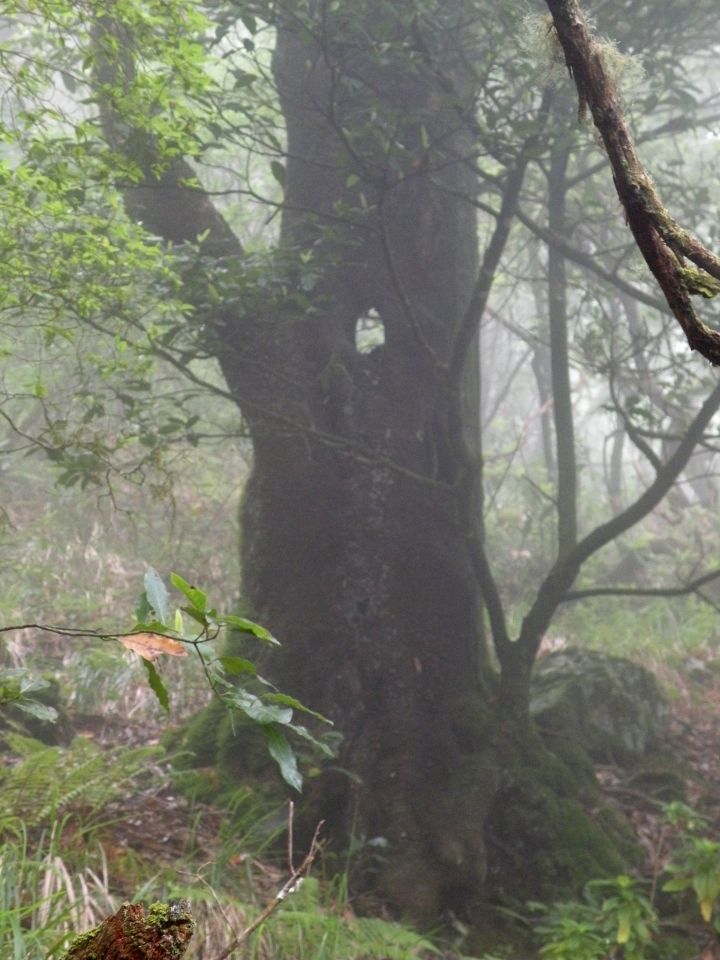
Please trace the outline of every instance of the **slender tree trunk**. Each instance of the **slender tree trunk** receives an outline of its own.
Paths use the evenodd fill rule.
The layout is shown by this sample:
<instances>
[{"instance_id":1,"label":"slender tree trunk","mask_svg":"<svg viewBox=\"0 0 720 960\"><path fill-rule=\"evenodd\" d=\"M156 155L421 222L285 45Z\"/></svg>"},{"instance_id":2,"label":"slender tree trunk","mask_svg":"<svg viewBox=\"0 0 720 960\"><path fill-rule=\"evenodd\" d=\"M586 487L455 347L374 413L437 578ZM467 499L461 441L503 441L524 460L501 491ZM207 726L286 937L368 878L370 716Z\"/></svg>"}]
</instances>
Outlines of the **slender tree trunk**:
<instances>
[{"instance_id":1,"label":"slender tree trunk","mask_svg":"<svg viewBox=\"0 0 720 960\"><path fill-rule=\"evenodd\" d=\"M610 440L610 455L606 482L610 505L614 512L619 512L622 508L623 484L623 456L625 444L625 435L624 425L618 416L616 428Z\"/></svg>"},{"instance_id":2,"label":"slender tree trunk","mask_svg":"<svg viewBox=\"0 0 720 960\"><path fill-rule=\"evenodd\" d=\"M567 281L564 255L551 245L548 249L548 296L552 389L557 458L557 480L558 552L564 554L575 545L577 538L577 479L568 340ZM567 235L566 212L566 174L570 148L566 138L561 136L556 142L551 156L548 180L549 193L548 224L551 231L561 237Z\"/></svg>"},{"instance_id":3,"label":"slender tree trunk","mask_svg":"<svg viewBox=\"0 0 720 960\"><path fill-rule=\"evenodd\" d=\"M549 379L547 370L548 360L548 351L545 345L538 343L534 350L531 364L537 389L540 411L540 431L543 457L546 474L549 480L557 480L557 470L552 431L552 412L553 404L552 395L548 384Z\"/></svg>"}]
</instances>

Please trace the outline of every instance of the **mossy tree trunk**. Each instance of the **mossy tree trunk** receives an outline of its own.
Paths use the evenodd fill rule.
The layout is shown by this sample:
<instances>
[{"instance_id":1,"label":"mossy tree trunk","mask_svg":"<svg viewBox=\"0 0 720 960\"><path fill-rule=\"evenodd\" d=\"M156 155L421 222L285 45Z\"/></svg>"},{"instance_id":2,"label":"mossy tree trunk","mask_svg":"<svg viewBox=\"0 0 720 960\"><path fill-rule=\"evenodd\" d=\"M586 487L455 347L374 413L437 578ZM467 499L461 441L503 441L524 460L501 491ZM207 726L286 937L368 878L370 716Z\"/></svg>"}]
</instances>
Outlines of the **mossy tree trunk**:
<instances>
[{"instance_id":1,"label":"mossy tree trunk","mask_svg":"<svg viewBox=\"0 0 720 960\"><path fill-rule=\"evenodd\" d=\"M202 253L218 263L223 290L237 277L243 291L207 310L202 267L187 274L187 298L206 311L205 348L213 350L252 435L255 459L243 506L243 589L249 609L281 638L284 646L272 670L280 686L331 718L344 738L335 767L309 793L313 809L340 843L353 831L368 839L383 838L385 865L376 881L397 906L428 919L481 894L488 868L484 827L504 770L513 766L508 736L497 746L496 686L483 638L478 563L481 537L473 423L468 423L465 384L475 381L478 325L508 234L528 157L510 157L503 206L482 263L478 265L474 159L477 148L475 45L493 46L462 0L427 5L423 10L370 0L341 6L330 17L322 3L280 14L273 68L288 135L281 234L264 298L249 296L240 245L208 198L182 187L192 169L178 160L158 179L148 170L148 183L125 192L129 214L175 244L203 236ZM502 698L519 740L527 733L528 663L522 662L518 698ZM105 134L116 149L123 149L125 132L107 108L103 116ZM96 68L106 84L128 66L102 62Z\"/></svg>"},{"instance_id":2,"label":"mossy tree trunk","mask_svg":"<svg viewBox=\"0 0 720 960\"><path fill-rule=\"evenodd\" d=\"M273 65L287 126L288 152L281 248L311 252L310 266L321 274L308 308L287 320L293 361L303 365L294 418L309 423L304 436L283 436L264 421L254 429L254 471L246 492L243 519L244 591L254 613L286 641L275 671L281 685L332 718L344 738L338 765L355 775L336 773L323 779L321 811L333 833L386 839L390 864L379 881L398 905L433 917L444 906L451 890L482 887L486 865L481 822L494 794L497 764L487 735L471 735L457 724L462 704L486 702L490 683L486 651L480 640L478 591L453 488L461 467L447 441L451 399L446 372L456 334L471 297L476 273L476 225L470 198L476 186L468 162L473 145L459 108L471 104L469 86L451 44L457 40L450 3L444 34L426 39L437 46L428 65L411 17L389 5L358 4L353 12L355 37L381 13L389 19L395 41L403 35L411 47L401 61L366 44L349 52L343 38L318 20L312 30L288 17L279 30ZM458 90L457 116L451 111L441 81L452 77ZM372 342L363 344L363 323Z\"/></svg>"}]
</instances>

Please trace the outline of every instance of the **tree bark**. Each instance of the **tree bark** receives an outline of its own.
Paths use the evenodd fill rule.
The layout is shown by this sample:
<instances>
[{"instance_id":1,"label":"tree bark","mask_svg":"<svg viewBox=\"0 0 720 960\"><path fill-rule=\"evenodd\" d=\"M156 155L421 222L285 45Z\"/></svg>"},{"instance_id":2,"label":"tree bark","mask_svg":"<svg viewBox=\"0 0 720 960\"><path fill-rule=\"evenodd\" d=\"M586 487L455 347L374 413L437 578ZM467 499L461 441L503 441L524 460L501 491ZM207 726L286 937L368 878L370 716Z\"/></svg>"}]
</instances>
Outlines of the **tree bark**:
<instances>
[{"instance_id":1,"label":"tree bark","mask_svg":"<svg viewBox=\"0 0 720 960\"><path fill-rule=\"evenodd\" d=\"M592 35L577 0L546 0L567 67L577 89L580 115L589 109L611 166L615 187L637 246L661 289L690 346L715 365L720 364L720 333L706 324L697 316L691 296L711 298L720 293L720 259L674 220L659 198L655 187L639 157L603 47ZM688 259L695 266L685 266Z\"/></svg>"},{"instance_id":2,"label":"tree bark","mask_svg":"<svg viewBox=\"0 0 720 960\"><path fill-rule=\"evenodd\" d=\"M338 764L356 776L333 773L322 781L322 815L332 833L385 839L389 862L378 881L399 906L427 916L437 915L457 889L482 887L486 865L481 823L495 786L488 738L469 738L459 716L467 703L485 699L490 673L480 630L478 594L453 487L460 467L446 440L450 400L443 366L450 361L454 338L470 299L476 271L476 232L473 208L465 199L474 189L467 127L448 111L442 81L462 87L463 78L450 53L452 30L438 40L421 37L407 16L393 13L395 30L416 47L414 71L402 77L394 63L375 60L372 45L353 47L352 56L324 22L306 30L289 18L280 28L273 62L289 139L281 247L311 254L323 273L309 310L290 321L304 365L299 404L312 425L302 438L284 435L259 421L254 428L255 461L243 508L243 589L254 614L286 641L276 673L280 685L331 717L344 737ZM384 329L384 342L366 353L357 348L355 325L372 310ZM377 147L377 129L393 121L394 144ZM376 127L364 115L377 101L382 90ZM424 43L444 45L426 65ZM346 212L339 226L332 216L341 206ZM467 816L468 795L473 797L473 816ZM374 15L361 4L359 18Z\"/></svg>"},{"instance_id":3,"label":"tree bark","mask_svg":"<svg viewBox=\"0 0 720 960\"><path fill-rule=\"evenodd\" d=\"M154 903L147 910L140 904L124 903L115 915L108 918L92 930L78 937L65 955L62 960L180 960L185 953L194 928L194 922L183 902L174 904Z\"/></svg>"}]
</instances>

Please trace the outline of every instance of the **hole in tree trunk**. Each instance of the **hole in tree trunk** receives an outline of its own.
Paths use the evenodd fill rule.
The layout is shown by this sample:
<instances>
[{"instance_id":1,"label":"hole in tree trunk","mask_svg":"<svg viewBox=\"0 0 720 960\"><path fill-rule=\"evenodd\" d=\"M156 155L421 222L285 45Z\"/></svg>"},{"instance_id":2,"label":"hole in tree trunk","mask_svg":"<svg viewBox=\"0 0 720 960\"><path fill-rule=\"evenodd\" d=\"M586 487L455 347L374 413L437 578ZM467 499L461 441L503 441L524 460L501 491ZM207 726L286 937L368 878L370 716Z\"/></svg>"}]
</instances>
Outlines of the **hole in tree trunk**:
<instances>
[{"instance_id":1,"label":"hole in tree trunk","mask_svg":"<svg viewBox=\"0 0 720 960\"><path fill-rule=\"evenodd\" d=\"M383 345L385 341L385 330L381 317L375 309L371 308L356 321L355 332L355 345L358 352L364 354L370 353L374 349Z\"/></svg>"}]
</instances>

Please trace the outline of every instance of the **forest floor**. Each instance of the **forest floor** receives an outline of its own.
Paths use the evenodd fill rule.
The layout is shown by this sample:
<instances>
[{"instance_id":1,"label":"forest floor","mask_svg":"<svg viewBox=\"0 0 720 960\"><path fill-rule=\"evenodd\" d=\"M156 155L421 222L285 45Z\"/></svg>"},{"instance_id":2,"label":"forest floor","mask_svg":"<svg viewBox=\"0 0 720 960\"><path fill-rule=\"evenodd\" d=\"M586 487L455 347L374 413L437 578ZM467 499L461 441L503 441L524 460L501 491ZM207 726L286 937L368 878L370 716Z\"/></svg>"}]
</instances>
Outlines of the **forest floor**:
<instances>
[{"instance_id":1,"label":"forest floor","mask_svg":"<svg viewBox=\"0 0 720 960\"><path fill-rule=\"evenodd\" d=\"M672 715L662 742L664 762L658 768L658 782L669 776L684 787L687 804L707 819L709 836L720 835L720 673L699 662L690 676L675 673L660 678L672 693ZM208 806L191 806L185 798L166 784L124 797L104 842L109 857L113 859L123 851L131 851L150 862L170 868L182 861L193 861L200 852L206 862L215 857L223 814ZM673 849L673 832L663 816L662 805L646 768L639 779L637 772L618 766L601 765L595 768L605 798L630 821L647 856L644 872L647 876L659 876ZM89 735L102 745L146 745L160 740L161 728L149 731L147 722L86 717L78 719L77 732ZM262 887L273 890L284 876L283 868L255 860L254 871ZM239 852L226 863L229 870L236 868L247 876L245 856Z\"/></svg>"},{"instance_id":2,"label":"forest floor","mask_svg":"<svg viewBox=\"0 0 720 960\"><path fill-rule=\"evenodd\" d=\"M191 803L176 789L169 775L162 775L138 790L130 790L103 811L103 824L97 835L111 868L117 894L131 898L149 875L173 877L175 885L208 893L207 914L215 910L213 880L221 875L223 887L257 908L271 900L288 875L284 856L271 860L251 848L244 850L241 843L223 847L223 826L226 815L211 806ZM662 739L660 761L656 769L645 767L641 774L623 767L604 765L595 768L605 798L630 821L645 852L644 875L658 890L664 881L662 872L678 842L677 829L669 826L660 801L666 799L657 788L669 785L684 794L685 802L707 820L707 835L720 838L720 673L711 661L696 661L681 672L658 671L660 680L671 695L672 714ZM76 732L88 736L103 748L147 746L159 742L165 725L161 719L134 719L108 711L104 716L78 715L71 717ZM715 942L701 955L708 960L720 960ZM352 903L346 899L338 908L344 918L353 916ZM218 930L218 945L222 944L227 930ZM242 913L233 919L242 926L246 918ZM305 851L295 851L297 861ZM211 779L212 769L202 773Z\"/></svg>"},{"instance_id":3,"label":"forest floor","mask_svg":"<svg viewBox=\"0 0 720 960\"><path fill-rule=\"evenodd\" d=\"M597 765L596 772L603 793L607 800L631 822L647 856L644 873L651 876L662 870L672 847L672 831L662 814L663 782L685 789L685 803L706 818L710 835L720 836L720 672L698 661L690 675L676 672L659 677L672 694L672 715L663 735L661 760L655 769L644 767L641 772L616 765ZM167 783L124 798L122 802L122 815L112 825L109 841L112 850L131 850L157 863L174 864L195 849L203 850L205 857L211 858L223 814L209 806L200 806L192 812L187 800ZM77 732L89 735L103 746L140 746L159 741L162 728L149 732L147 721L116 721L110 718L82 717L77 723ZM266 870L273 884L283 874L266 864Z\"/></svg>"},{"instance_id":4,"label":"forest floor","mask_svg":"<svg viewBox=\"0 0 720 960\"><path fill-rule=\"evenodd\" d=\"M639 770L613 766L596 766L596 774L606 799L624 814L633 826L647 857L644 871L647 876L656 876L666 864L673 847L674 831L668 824L662 810L663 802L674 799L673 793L682 791L687 805L707 820L707 833L720 837L720 674L714 663L697 660L690 664L691 670L685 673L662 671L659 679L671 694L671 716L663 734L658 761L653 768L653 758ZM663 797L663 786L669 792Z\"/></svg>"}]
</instances>

